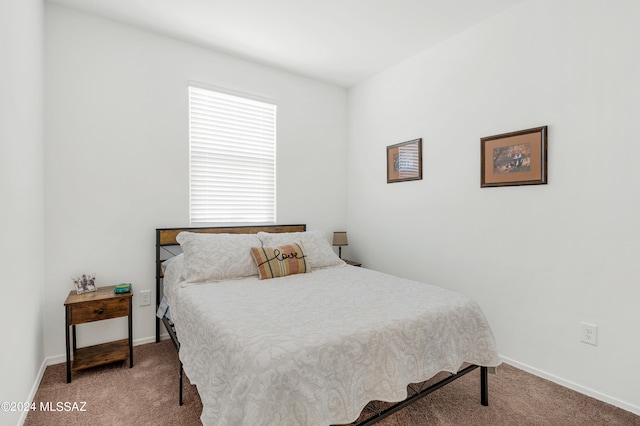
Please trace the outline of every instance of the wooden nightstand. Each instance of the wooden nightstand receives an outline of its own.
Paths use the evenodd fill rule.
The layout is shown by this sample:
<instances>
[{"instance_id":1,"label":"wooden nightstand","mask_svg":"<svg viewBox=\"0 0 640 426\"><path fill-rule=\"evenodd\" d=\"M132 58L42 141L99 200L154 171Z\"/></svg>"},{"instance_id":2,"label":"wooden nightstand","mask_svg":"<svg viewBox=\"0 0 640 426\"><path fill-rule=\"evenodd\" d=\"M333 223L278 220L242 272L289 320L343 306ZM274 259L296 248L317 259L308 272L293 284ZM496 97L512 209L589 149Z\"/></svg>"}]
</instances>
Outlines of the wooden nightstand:
<instances>
[{"instance_id":1,"label":"wooden nightstand","mask_svg":"<svg viewBox=\"0 0 640 426\"><path fill-rule=\"evenodd\" d=\"M360 267L363 265L359 262L357 262L345 259L342 259L343 261L349 265Z\"/></svg>"},{"instance_id":2,"label":"wooden nightstand","mask_svg":"<svg viewBox=\"0 0 640 426\"><path fill-rule=\"evenodd\" d=\"M129 359L129 367L133 368L132 321L132 301L133 289L128 293L114 294L114 286L100 288L96 291L78 295L75 290L70 292L64 303L66 314L66 361L67 383L71 383L71 372L109 363ZM120 340L81 348L77 348L76 339L76 325L124 316L128 316L128 339ZM69 327L72 331L72 343L70 342ZM71 361L71 344L73 348L73 361Z\"/></svg>"}]
</instances>

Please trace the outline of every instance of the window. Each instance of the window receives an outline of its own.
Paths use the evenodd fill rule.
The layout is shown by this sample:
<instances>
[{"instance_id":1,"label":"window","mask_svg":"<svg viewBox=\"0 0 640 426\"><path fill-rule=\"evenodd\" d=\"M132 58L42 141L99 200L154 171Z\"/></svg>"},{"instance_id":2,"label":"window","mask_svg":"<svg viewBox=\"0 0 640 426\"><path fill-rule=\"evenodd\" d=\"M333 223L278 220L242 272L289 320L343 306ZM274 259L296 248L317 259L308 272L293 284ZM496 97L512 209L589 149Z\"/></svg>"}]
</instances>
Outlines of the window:
<instances>
[{"instance_id":1,"label":"window","mask_svg":"<svg viewBox=\"0 0 640 426\"><path fill-rule=\"evenodd\" d=\"M275 164L276 130L276 105L192 86L189 89L190 181L190 220L192 226L204 225L212 223L275 223Z\"/></svg>"}]
</instances>

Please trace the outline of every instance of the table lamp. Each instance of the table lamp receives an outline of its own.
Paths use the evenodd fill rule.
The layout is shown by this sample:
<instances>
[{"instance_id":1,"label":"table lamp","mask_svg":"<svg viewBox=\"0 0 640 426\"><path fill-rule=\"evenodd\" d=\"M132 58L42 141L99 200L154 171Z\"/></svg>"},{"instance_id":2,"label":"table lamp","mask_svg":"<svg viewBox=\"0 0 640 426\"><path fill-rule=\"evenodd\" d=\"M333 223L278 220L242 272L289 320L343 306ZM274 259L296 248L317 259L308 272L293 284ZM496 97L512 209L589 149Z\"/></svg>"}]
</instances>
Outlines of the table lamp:
<instances>
[{"instance_id":1,"label":"table lamp","mask_svg":"<svg viewBox=\"0 0 640 426\"><path fill-rule=\"evenodd\" d=\"M342 246L346 246L348 245L347 232L342 231L340 232L334 232L333 237L333 246L338 246L339 248L339 257L341 260L341 250Z\"/></svg>"}]
</instances>

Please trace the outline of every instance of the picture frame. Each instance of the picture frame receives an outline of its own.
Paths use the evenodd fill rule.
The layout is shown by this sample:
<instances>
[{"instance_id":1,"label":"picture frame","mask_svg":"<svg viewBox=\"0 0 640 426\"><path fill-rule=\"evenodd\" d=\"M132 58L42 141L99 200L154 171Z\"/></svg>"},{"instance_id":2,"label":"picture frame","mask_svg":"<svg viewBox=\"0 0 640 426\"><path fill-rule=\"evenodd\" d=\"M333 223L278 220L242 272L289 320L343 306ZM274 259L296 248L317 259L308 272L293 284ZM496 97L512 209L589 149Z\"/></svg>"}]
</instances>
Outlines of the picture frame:
<instances>
[{"instance_id":1,"label":"picture frame","mask_svg":"<svg viewBox=\"0 0 640 426\"><path fill-rule=\"evenodd\" d=\"M71 278L73 279L77 294L82 294L90 292L94 292L97 291L97 287L95 284L95 275L85 274L77 277Z\"/></svg>"},{"instance_id":2,"label":"picture frame","mask_svg":"<svg viewBox=\"0 0 640 426\"><path fill-rule=\"evenodd\" d=\"M393 145L387 146L387 183L391 183L415 180L422 180L422 138L415 139Z\"/></svg>"},{"instance_id":3,"label":"picture frame","mask_svg":"<svg viewBox=\"0 0 640 426\"><path fill-rule=\"evenodd\" d=\"M547 126L533 128L481 138L481 187L491 187L547 184L548 180L547 152L548 138L548 131Z\"/></svg>"}]
</instances>

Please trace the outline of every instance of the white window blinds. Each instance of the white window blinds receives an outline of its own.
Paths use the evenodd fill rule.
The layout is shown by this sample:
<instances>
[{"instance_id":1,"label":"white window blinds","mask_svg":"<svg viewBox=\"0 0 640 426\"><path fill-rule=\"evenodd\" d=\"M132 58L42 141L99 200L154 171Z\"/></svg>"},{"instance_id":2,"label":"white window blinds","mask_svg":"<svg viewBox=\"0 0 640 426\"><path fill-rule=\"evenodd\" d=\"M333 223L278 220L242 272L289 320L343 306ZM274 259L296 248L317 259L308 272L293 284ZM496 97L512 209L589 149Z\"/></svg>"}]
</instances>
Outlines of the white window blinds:
<instances>
[{"instance_id":1,"label":"white window blinds","mask_svg":"<svg viewBox=\"0 0 640 426\"><path fill-rule=\"evenodd\" d=\"M275 223L275 159L276 137L276 105L191 86L189 90L190 178L190 219L192 227L214 223Z\"/></svg>"}]
</instances>

